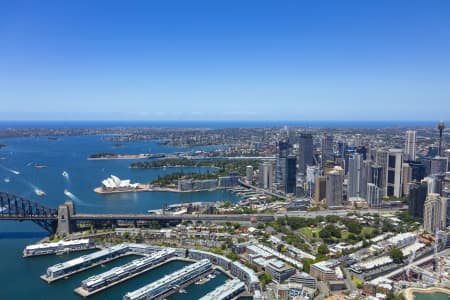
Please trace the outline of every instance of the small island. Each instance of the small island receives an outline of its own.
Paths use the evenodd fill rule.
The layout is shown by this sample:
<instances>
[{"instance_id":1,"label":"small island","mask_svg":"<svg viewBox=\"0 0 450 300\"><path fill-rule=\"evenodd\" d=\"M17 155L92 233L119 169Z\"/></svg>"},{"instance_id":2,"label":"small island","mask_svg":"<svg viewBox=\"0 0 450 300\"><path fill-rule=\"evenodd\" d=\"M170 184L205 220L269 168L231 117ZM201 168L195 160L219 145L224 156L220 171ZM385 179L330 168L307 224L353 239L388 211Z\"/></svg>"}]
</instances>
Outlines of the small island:
<instances>
[{"instance_id":1,"label":"small island","mask_svg":"<svg viewBox=\"0 0 450 300\"><path fill-rule=\"evenodd\" d=\"M105 153L95 153L97 154L93 154L88 157L88 160L125 160L142 159L146 159L160 157L162 156L159 154L150 154L146 153L142 154L125 154Z\"/></svg>"}]
</instances>

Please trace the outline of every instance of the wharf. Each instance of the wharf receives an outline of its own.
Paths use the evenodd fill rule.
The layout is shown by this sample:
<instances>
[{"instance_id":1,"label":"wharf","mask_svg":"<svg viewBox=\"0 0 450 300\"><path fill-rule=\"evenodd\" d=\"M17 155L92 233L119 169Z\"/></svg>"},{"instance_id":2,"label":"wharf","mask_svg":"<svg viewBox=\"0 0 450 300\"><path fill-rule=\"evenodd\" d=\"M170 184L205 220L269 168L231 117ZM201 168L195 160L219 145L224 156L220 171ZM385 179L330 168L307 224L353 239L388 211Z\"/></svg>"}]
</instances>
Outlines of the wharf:
<instances>
[{"instance_id":1,"label":"wharf","mask_svg":"<svg viewBox=\"0 0 450 300\"><path fill-rule=\"evenodd\" d=\"M70 277L70 276L75 274L89 269L94 267L117 259L123 257L131 255L136 255L137 253L132 252L128 252L114 257L108 258L81 268L68 273L63 274L63 275L52 278L47 277L47 274L41 275L40 278L50 284L61 279ZM142 255L142 252L138 254Z\"/></svg>"},{"instance_id":2,"label":"wharf","mask_svg":"<svg viewBox=\"0 0 450 300\"><path fill-rule=\"evenodd\" d=\"M36 254L23 254L23 258L34 257L38 256L55 255L59 255L68 254L74 252L78 252L90 250L99 249L99 247L95 245L90 247L82 248L71 249L67 248L63 250L59 251L54 251Z\"/></svg>"},{"instance_id":3,"label":"wharf","mask_svg":"<svg viewBox=\"0 0 450 300\"><path fill-rule=\"evenodd\" d=\"M116 285L133 278L151 270L159 267L169 262L179 260L180 260L192 262L195 260L185 259L181 259L178 257L172 257L158 264L150 266L136 273L133 273L128 276L127 276L109 284L97 289L92 291L88 291L86 290L81 286L75 289L74 288L74 292L78 294L84 298L86 298Z\"/></svg>"}]
</instances>

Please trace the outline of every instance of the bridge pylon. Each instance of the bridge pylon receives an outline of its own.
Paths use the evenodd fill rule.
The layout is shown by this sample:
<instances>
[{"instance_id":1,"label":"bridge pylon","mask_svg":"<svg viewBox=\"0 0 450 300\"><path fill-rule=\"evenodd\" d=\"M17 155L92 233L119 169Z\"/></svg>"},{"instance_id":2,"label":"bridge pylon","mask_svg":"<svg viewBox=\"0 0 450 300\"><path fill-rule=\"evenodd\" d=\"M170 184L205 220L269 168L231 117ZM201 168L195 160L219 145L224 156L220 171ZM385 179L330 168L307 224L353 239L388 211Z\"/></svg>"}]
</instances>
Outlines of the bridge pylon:
<instances>
[{"instance_id":1,"label":"bridge pylon","mask_svg":"<svg viewBox=\"0 0 450 300\"><path fill-rule=\"evenodd\" d=\"M73 230L73 224L71 221L71 217L76 214L75 213L75 207L73 202L71 201L66 201L65 203L58 206L57 228L56 233L59 235L66 235L70 234Z\"/></svg>"}]
</instances>

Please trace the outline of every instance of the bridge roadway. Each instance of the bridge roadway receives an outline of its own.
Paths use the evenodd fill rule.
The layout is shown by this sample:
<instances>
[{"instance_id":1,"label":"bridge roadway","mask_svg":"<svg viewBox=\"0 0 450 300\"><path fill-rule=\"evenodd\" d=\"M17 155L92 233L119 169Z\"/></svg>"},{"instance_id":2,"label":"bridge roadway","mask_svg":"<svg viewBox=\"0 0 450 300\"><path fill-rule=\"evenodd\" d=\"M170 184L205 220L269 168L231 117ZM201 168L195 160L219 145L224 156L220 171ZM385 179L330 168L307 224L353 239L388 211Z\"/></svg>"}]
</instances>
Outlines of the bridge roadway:
<instances>
[{"instance_id":1,"label":"bridge roadway","mask_svg":"<svg viewBox=\"0 0 450 300\"><path fill-rule=\"evenodd\" d=\"M202 220L203 221L250 221L272 221L278 218L287 216L290 217L295 217L314 218L318 216L336 215L337 216L345 216L349 213L370 214L378 213L379 214L392 214L400 210L400 208L393 208L391 209L364 209L352 210L348 209L342 210L299 211L289 211L285 213L265 214L231 214L227 215L209 214L179 214L181 215L171 214L158 215L152 214L98 214L80 213L70 216L71 220L85 221L92 220L171 220L194 221ZM26 216L20 215L13 214L9 215L0 215L0 219L5 220L18 220L22 221L31 220L57 220L57 215L41 216L43 215L30 215Z\"/></svg>"},{"instance_id":2,"label":"bridge roadway","mask_svg":"<svg viewBox=\"0 0 450 300\"><path fill-rule=\"evenodd\" d=\"M194 221L208 221L253 222L265 222L270 221L287 216L290 217L295 217L314 218L318 216L325 216L330 215L345 216L349 213L353 212L354 213L364 214L368 213L372 214L376 213L381 214L391 214L396 212L400 209L362 209L358 210L332 210L310 211L293 211L284 213L268 214L231 214L227 215L207 214L183 214L179 215L173 214L165 214L161 215L149 214L76 214L71 216L71 220L83 221L96 220L147 220L157 220L166 221L171 220Z\"/></svg>"},{"instance_id":3,"label":"bridge roadway","mask_svg":"<svg viewBox=\"0 0 450 300\"><path fill-rule=\"evenodd\" d=\"M184 214L180 215L172 214L157 215L153 214L76 214L70 217L71 220L80 221L99 221L114 220L137 221L153 220L160 221L195 221L210 222L217 221L228 222L226 221L235 222L266 222L275 220L274 215L261 214L255 215L218 215L198 214L194 215L190 214Z\"/></svg>"}]
</instances>

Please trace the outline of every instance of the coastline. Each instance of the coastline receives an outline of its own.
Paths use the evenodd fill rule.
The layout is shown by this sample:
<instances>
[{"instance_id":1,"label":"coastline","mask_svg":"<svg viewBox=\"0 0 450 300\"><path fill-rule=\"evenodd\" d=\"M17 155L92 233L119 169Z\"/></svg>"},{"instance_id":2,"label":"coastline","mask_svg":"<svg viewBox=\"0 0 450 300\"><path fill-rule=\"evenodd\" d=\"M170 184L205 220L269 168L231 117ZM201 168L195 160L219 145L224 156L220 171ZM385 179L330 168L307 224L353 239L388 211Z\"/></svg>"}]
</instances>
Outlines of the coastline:
<instances>
[{"instance_id":1,"label":"coastline","mask_svg":"<svg viewBox=\"0 0 450 300\"><path fill-rule=\"evenodd\" d=\"M450 295L450 290L444 288L436 287L432 287L428 288L408 288L404 291L404 295L406 300L415 300L414 293L430 294L433 293L440 293Z\"/></svg>"}]
</instances>

